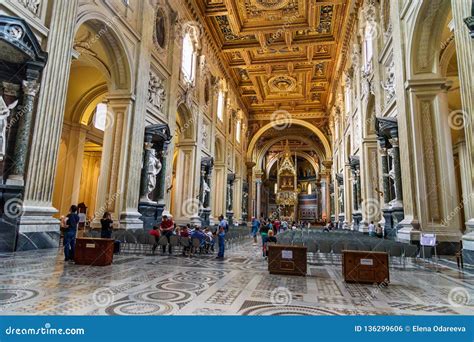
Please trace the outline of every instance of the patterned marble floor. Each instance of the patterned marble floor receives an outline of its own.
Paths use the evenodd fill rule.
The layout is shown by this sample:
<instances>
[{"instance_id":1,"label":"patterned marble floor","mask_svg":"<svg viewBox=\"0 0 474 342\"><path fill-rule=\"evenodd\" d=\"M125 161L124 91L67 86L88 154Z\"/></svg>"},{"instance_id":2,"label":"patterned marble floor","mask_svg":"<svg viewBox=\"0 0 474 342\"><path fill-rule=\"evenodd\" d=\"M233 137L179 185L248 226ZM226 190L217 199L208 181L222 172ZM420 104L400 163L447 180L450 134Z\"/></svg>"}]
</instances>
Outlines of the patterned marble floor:
<instances>
[{"instance_id":1,"label":"patterned marble floor","mask_svg":"<svg viewBox=\"0 0 474 342\"><path fill-rule=\"evenodd\" d=\"M396 259L390 271L391 283L387 286L347 284L342 280L340 259L336 258L327 258L322 255L314 255L309 262L309 276L301 277L269 275L259 247L246 240L229 247L224 261L216 260L214 255L205 255L192 257L139 255L125 254L115 256L113 265L105 267L80 266L63 262L61 253L56 250L31 251L13 254L0 254L0 314L11 315L230 315L406 315L474 314L474 272L467 270L461 273L447 261L437 266L423 262L409 263L404 268Z\"/></svg>"}]
</instances>

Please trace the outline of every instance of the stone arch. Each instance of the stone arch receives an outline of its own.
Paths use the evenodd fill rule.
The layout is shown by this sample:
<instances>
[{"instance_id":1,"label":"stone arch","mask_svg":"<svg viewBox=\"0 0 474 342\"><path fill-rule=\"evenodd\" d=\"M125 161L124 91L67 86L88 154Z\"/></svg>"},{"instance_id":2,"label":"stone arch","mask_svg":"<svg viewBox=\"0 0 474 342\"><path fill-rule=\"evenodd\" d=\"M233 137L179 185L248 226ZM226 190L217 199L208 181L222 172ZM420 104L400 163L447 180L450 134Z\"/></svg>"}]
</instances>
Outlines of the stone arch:
<instances>
[{"instance_id":1,"label":"stone arch","mask_svg":"<svg viewBox=\"0 0 474 342\"><path fill-rule=\"evenodd\" d=\"M111 66L107 67L110 74L111 81L110 91L117 90L131 90L134 81L130 65L131 57L126 48L127 45L121 31L117 26L115 17L111 19L104 14L100 12L94 6L94 10L86 9L78 15L76 23L76 33L82 25L87 25L95 31L96 35L91 37L86 43L86 48L91 47L99 41L107 51L107 55L110 56L113 63Z\"/></svg>"},{"instance_id":2,"label":"stone arch","mask_svg":"<svg viewBox=\"0 0 474 342\"><path fill-rule=\"evenodd\" d=\"M440 37L444 27L439 23L445 23L451 12L451 5L450 1L438 0L420 2L414 14L416 17L412 30L409 34L411 45L407 51L409 51L409 62L407 65L410 77L414 77L419 74L430 73L439 74L439 59L440 49L439 45Z\"/></svg>"},{"instance_id":3,"label":"stone arch","mask_svg":"<svg viewBox=\"0 0 474 342\"><path fill-rule=\"evenodd\" d=\"M325 160L323 152L315 145L313 141L305 137L300 136L290 135L291 136L277 137L267 142L257 153L256 164L259 168L263 168L263 159L268 150L274 145L280 141L288 139L300 141L305 143L314 148L315 151L320 159L321 160Z\"/></svg>"},{"instance_id":4,"label":"stone arch","mask_svg":"<svg viewBox=\"0 0 474 342\"><path fill-rule=\"evenodd\" d=\"M221 137L216 137L215 142L215 161L217 162L221 162L221 163L225 162L225 158L224 157L225 153L224 148L224 144Z\"/></svg>"},{"instance_id":5,"label":"stone arch","mask_svg":"<svg viewBox=\"0 0 474 342\"><path fill-rule=\"evenodd\" d=\"M315 172L315 174L319 174L319 166L316 162L310 155L305 152L301 151L295 151L297 152L292 152L292 155L295 155L305 159L306 160L311 164ZM268 161L266 166L265 167L265 172L268 179L268 177L272 167L277 160L281 158L281 157L284 152L281 152Z\"/></svg>"},{"instance_id":6,"label":"stone arch","mask_svg":"<svg viewBox=\"0 0 474 342\"><path fill-rule=\"evenodd\" d=\"M304 127L316 134L320 140L323 145L325 153L326 159L331 159L332 157L331 149L329 141L322 131L318 128L312 124L306 121L299 119L291 119L291 124L292 124ZM258 130L250 142L249 145L246 157L247 161L251 161L254 150L259 139L264 133L270 129L274 128L275 124L274 122L269 122Z\"/></svg>"},{"instance_id":7,"label":"stone arch","mask_svg":"<svg viewBox=\"0 0 474 342\"><path fill-rule=\"evenodd\" d=\"M371 93L368 98L367 103L366 109L364 115L365 116L363 121L364 125L363 130L363 137L361 138L366 138L367 136L374 135L375 133L376 118L375 101L375 96Z\"/></svg>"},{"instance_id":8,"label":"stone arch","mask_svg":"<svg viewBox=\"0 0 474 342\"><path fill-rule=\"evenodd\" d=\"M194 136L195 126L194 117L192 113L188 107L185 103L180 103L177 109L176 121L177 121L176 135L181 139L194 140L195 134Z\"/></svg>"}]
</instances>

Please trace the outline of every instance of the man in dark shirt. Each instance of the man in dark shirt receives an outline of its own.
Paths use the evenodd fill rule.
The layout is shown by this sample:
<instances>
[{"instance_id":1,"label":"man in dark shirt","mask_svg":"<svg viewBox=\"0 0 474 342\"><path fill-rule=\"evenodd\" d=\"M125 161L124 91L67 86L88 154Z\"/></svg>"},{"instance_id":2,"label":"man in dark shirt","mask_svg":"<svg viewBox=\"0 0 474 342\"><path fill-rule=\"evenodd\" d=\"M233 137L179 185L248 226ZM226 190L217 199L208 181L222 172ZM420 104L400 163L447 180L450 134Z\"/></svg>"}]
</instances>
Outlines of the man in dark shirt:
<instances>
[{"instance_id":1,"label":"man in dark shirt","mask_svg":"<svg viewBox=\"0 0 474 342\"><path fill-rule=\"evenodd\" d=\"M70 213L66 216L66 230L64 234L64 247L65 261L73 261L74 259L75 247L75 243L77 228L79 221L79 217L77 213L77 206L72 205L70 209Z\"/></svg>"}]
</instances>

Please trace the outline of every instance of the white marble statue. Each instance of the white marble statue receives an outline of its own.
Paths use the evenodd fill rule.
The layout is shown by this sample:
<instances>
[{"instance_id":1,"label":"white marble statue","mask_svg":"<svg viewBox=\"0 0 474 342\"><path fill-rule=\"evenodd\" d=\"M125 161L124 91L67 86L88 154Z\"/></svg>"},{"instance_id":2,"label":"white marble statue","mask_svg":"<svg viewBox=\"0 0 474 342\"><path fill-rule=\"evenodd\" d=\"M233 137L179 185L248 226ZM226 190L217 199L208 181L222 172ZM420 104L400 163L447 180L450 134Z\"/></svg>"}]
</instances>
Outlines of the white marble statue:
<instances>
[{"instance_id":1,"label":"white marble statue","mask_svg":"<svg viewBox=\"0 0 474 342\"><path fill-rule=\"evenodd\" d=\"M17 105L18 101L14 101L13 103L8 106L6 104L2 97L0 97L0 161L3 160L6 152L6 136L7 120L10 115L11 109L12 109Z\"/></svg>"},{"instance_id":2,"label":"white marble statue","mask_svg":"<svg viewBox=\"0 0 474 342\"><path fill-rule=\"evenodd\" d=\"M210 192L211 190L208 184L204 178L203 180L203 187L202 202L202 206L205 206L206 204L206 200L207 196Z\"/></svg>"},{"instance_id":3,"label":"white marble statue","mask_svg":"<svg viewBox=\"0 0 474 342\"><path fill-rule=\"evenodd\" d=\"M160 160L156 157L155 150L151 146L153 145L150 143L146 143L145 149L146 149L145 161L146 181L146 192L142 197L147 201L153 201L149 197L150 193L156 188L156 178L162 169L162 165Z\"/></svg>"}]
</instances>

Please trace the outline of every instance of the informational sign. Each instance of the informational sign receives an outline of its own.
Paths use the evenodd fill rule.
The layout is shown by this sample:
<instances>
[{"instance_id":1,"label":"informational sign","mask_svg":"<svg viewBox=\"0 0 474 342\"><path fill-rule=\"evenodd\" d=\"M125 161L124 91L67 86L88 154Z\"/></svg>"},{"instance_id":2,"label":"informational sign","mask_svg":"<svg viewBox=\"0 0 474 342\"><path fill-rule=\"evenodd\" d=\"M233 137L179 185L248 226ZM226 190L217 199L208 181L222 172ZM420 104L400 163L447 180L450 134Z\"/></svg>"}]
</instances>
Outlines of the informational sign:
<instances>
[{"instance_id":1,"label":"informational sign","mask_svg":"<svg viewBox=\"0 0 474 342\"><path fill-rule=\"evenodd\" d=\"M373 266L373 259L360 259L360 264L363 265L369 266Z\"/></svg>"},{"instance_id":2,"label":"informational sign","mask_svg":"<svg viewBox=\"0 0 474 342\"><path fill-rule=\"evenodd\" d=\"M86 248L95 248L95 244L93 243L87 243L86 246Z\"/></svg>"},{"instance_id":3,"label":"informational sign","mask_svg":"<svg viewBox=\"0 0 474 342\"><path fill-rule=\"evenodd\" d=\"M293 259L293 251L289 250L282 250L282 259Z\"/></svg>"},{"instance_id":4,"label":"informational sign","mask_svg":"<svg viewBox=\"0 0 474 342\"><path fill-rule=\"evenodd\" d=\"M420 245L425 246L436 246L436 234L432 233L423 233L421 234Z\"/></svg>"}]
</instances>

